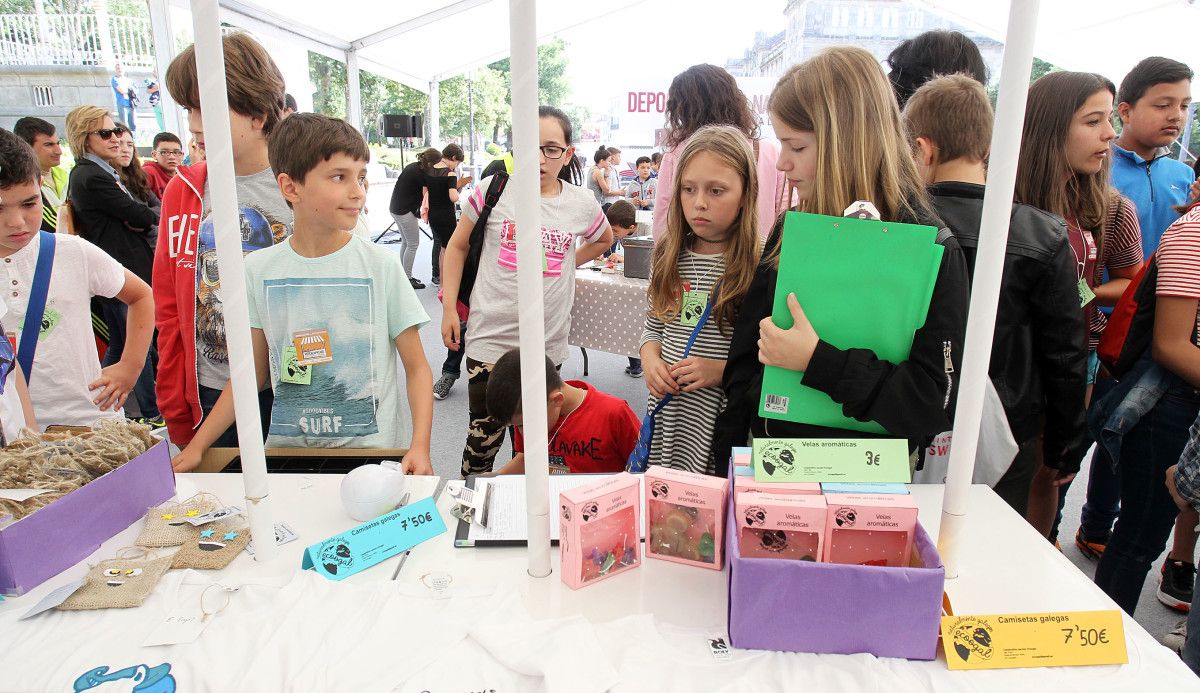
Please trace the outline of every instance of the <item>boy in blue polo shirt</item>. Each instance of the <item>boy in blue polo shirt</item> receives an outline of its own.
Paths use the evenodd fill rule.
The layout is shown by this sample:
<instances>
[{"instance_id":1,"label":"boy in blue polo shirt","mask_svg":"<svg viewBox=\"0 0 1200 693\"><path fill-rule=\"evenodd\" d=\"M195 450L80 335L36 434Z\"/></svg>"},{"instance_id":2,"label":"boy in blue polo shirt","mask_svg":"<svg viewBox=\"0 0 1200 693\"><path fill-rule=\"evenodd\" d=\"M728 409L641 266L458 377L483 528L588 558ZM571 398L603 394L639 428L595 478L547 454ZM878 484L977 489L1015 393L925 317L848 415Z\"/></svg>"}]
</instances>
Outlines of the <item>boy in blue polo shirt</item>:
<instances>
[{"instance_id":1,"label":"boy in blue polo shirt","mask_svg":"<svg viewBox=\"0 0 1200 693\"><path fill-rule=\"evenodd\" d=\"M1148 259L1156 249L1163 232L1181 215L1174 208L1186 202L1196 174L1186 164L1171 157L1169 147L1179 136L1186 122L1191 98L1192 70L1185 64L1163 57L1149 57L1137 64L1122 82L1117 97L1117 109L1123 125L1120 136L1113 145L1112 184L1136 205L1143 238L1143 256Z\"/></svg>"}]
</instances>

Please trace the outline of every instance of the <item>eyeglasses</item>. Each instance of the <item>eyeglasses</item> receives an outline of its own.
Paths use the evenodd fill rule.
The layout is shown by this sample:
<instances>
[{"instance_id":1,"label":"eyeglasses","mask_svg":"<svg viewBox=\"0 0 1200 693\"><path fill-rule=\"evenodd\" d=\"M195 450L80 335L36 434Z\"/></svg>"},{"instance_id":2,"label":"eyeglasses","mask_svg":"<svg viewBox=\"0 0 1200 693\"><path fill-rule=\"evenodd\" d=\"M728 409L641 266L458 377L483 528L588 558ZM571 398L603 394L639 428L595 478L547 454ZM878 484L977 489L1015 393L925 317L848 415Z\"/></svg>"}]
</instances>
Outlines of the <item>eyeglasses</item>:
<instances>
[{"instance_id":1,"label":"eyeglasses","mask_svg":"<svg viewBox=\"0 0 1200 693\"><path fill-rule=\"evenodd\" d=\"M156 154L166 157L180 157L184 155L183 151L178 149L168 150L164 149L156 150Z\"/></svg>"},{"instance_id":2,"label":"eyeglasses","mask_svg":"<svg viewBox=\"0 0 1200 693\"><path fill-rule=\"evenodd\" d=\"M539 146L541 153L546 159L553 160L561 159L566 151L566 148L552 145Z\"/></svg>"},{"instance_id":3,"label":"eyeglasses","mask_svg":"<svg viewBox=\"0 0 1200 693\"><path fill-rule=\"evenodd\" d=\"M87 134L94 134L105 140L109 140L114 136L119 136L129 131L125 128L119 126L110 129L106 128L90 132Z\"/></svg>"}]
</instances>

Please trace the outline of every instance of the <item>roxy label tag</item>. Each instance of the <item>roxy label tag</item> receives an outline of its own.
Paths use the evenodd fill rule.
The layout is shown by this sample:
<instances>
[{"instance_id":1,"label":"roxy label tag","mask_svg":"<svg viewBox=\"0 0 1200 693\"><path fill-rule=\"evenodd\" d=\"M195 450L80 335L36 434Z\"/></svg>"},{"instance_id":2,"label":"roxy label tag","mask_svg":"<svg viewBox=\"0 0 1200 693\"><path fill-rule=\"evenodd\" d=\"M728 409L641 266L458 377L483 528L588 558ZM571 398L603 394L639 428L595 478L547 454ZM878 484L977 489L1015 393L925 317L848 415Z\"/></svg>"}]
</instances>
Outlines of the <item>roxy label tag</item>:
<instances>
[{"instance_id":1,"label":"roxy label tag","mask_svg":"<svg viewBox=\"0 0 1200 693\"><path fill-rule=\"evenodd\" d=\"M727 662L732 661L732 651L724 637L708 638L708 643L710 651L715 661L720 662Z\"/></svg>"}]
</instances>

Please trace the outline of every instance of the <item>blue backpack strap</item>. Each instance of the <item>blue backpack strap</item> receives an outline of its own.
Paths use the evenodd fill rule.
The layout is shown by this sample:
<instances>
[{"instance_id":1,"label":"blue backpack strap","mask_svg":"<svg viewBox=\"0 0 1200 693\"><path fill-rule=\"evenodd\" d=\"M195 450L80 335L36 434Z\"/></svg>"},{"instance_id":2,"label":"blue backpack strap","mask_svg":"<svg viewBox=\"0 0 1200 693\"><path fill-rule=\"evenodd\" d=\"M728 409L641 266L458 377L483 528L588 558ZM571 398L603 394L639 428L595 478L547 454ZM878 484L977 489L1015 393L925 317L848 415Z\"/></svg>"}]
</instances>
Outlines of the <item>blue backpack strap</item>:
<instances>
[{"instance_id":1,"label":"blue backpack strap","mask_svg":"<svg viewBox=\"0 0 1200 693\"><path fill-rule=\"evenodd\" d=\"M39 231L40 246L25 316L17 358L25 377L27 385L31 380L33 361L36 350L46 303L56 247L56 237L54 233Z\"/></svg>"}]
</instances>

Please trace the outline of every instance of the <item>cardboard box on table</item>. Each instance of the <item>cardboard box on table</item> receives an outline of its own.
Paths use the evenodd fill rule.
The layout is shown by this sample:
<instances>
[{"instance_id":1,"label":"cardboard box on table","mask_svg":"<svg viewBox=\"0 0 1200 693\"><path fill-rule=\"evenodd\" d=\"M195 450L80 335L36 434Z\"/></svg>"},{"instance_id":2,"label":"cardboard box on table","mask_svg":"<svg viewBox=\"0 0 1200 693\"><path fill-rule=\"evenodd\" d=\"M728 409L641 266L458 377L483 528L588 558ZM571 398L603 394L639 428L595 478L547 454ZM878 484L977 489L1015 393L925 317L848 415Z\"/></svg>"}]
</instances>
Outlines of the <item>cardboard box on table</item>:
<instances>
[{"instance_id":1,"label":"cardboard box on table","mask_svg":"<svg viewBox=\"0 0 1200 693\"><path fill-rule=\"evenodd\" d=\"M101 544L144 517L148 509L172 497L175 491L175 482L167 442L160 442L129 462L0 530L0 592L10 595L22 594L82 560L98 549Z\"/></svg>"},{"instance_id":2,"label":"cardboard box on table","mask_svg":"<svg viewBox=\"0 0 1200 693\"><path fill-rule=\"evenodd\" d=\"M944 587L944 568L933 542L918 523L912 545L921 567L894 568L742 557L732 493L725 536L729 567L729 610L728 625L731 644L737 648L836 654L870 653L882 657L933 660L936 654Z\"/></svg>"}]
</instances>

